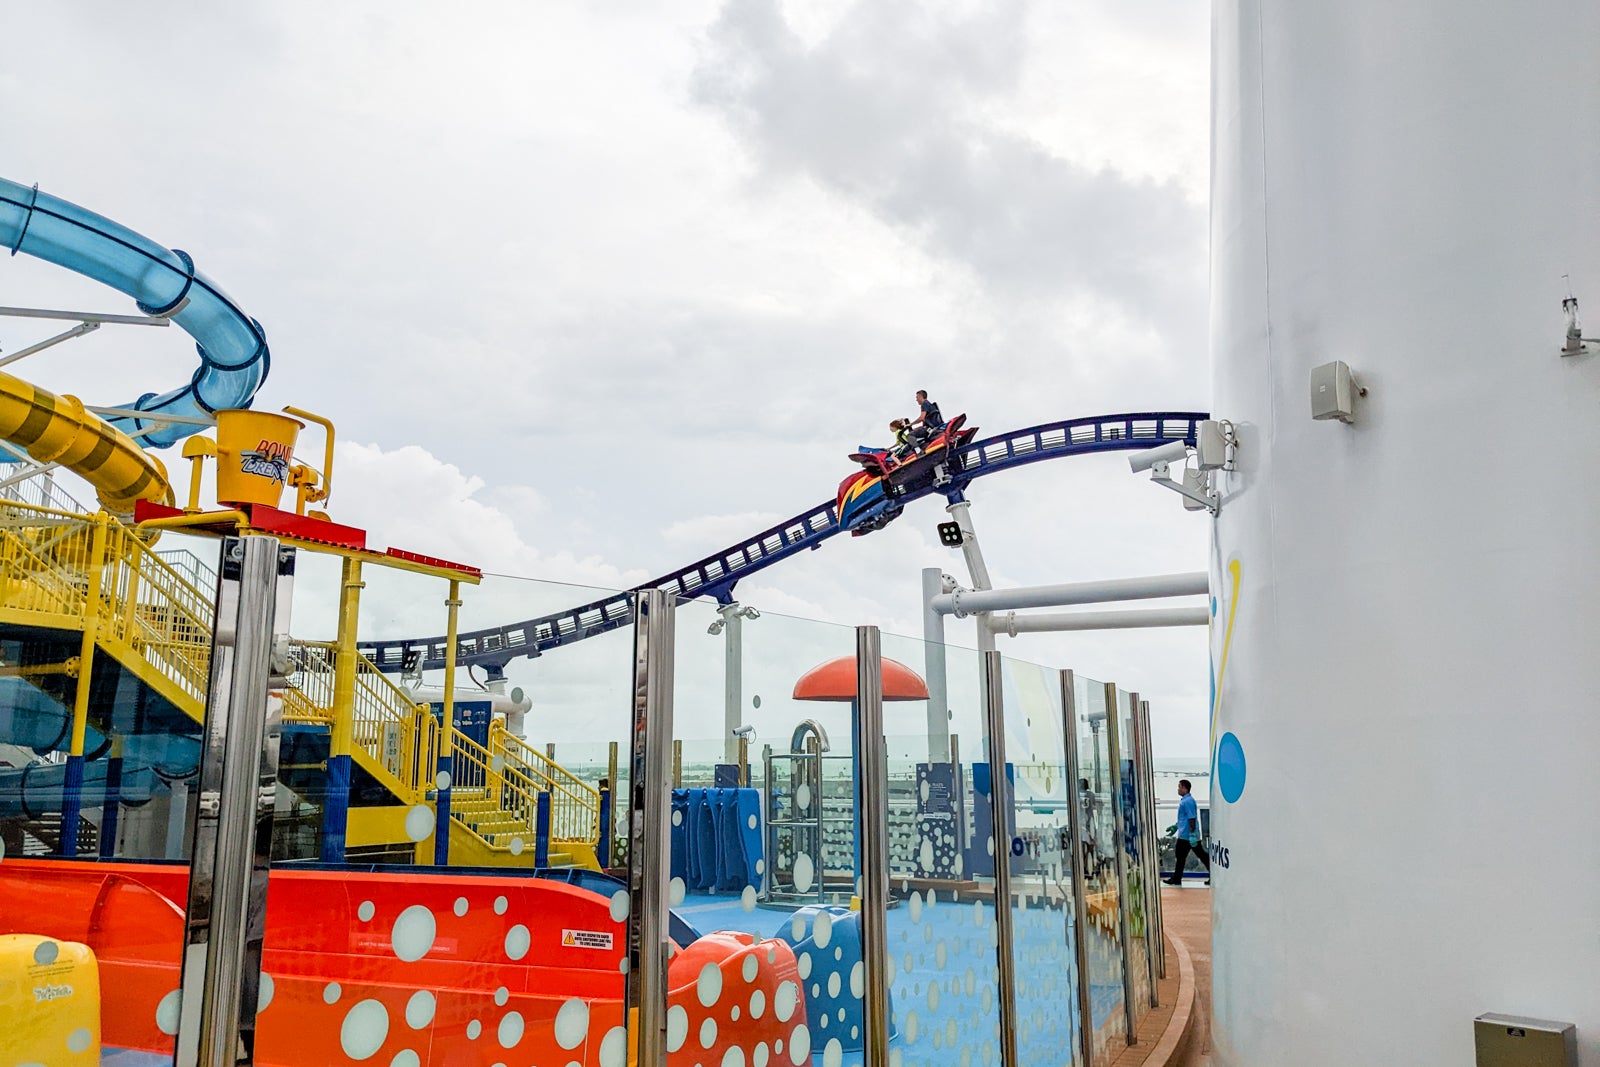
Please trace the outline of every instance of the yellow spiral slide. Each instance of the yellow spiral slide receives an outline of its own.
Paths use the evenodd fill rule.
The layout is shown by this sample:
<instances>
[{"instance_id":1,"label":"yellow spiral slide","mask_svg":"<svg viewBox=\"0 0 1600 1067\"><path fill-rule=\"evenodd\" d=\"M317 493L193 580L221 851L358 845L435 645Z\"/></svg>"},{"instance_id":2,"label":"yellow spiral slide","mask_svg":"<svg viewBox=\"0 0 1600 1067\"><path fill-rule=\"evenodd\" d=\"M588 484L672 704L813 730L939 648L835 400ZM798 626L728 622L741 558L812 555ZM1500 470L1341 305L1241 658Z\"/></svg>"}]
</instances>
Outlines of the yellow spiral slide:
<instances>
[{"instance_id":1,"label":"yellow spiral slide","mask_svg":"<svg viewBox=\"0 0 1600 1067\"><path fill-rule=\"evenodd\" d=\"M110 512L127 514L139 499L171 504L173 499L167 472L159 459L143 450L131 437L87 410L77 397L56 394L0 371L0 439L24 450L32 459L42 463L55 463L86 479L96 490L101 504Z\"/></svg>"}]
</instances>

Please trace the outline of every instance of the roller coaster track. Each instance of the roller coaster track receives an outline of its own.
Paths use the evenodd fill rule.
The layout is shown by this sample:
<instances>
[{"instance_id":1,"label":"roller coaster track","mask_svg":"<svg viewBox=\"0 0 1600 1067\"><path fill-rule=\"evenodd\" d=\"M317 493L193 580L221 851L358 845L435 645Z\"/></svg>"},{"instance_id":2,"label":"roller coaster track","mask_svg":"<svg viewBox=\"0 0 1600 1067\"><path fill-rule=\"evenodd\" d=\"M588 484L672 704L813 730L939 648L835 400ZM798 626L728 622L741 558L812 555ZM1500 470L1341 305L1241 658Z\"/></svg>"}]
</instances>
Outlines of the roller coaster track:
<instances>
[{"instance_id":1,"label":"roller coaster track","mask_svg":"<svg viewBox=\"0 0 1600 1067\"><path fill-rule=\"evenodd\" d=\"M656 587L684 599L708 596L729 604L738 581L800 552L813 549L849 528L839 526L834 501L828 500L717 553L641 585L592 602L530 620L458 635L457 662L499 669L515 657L532 656L628 625L633 619L633 593ZM957 451L949 483L906 494L899 502L903 505L921 497L940 493L953 502L961 500L966 487L977 478L1045 460L1106 452L1146 449L1168 440L1194 444L1198 423L1209 416L1196 412L1115 414L1053 422L973 441ZM422 670L443 668L447 640L441 636L422 639L401 639L364 642L359 651L384 672L399 671L418 656Z\"/></svg>"}]
</instances>

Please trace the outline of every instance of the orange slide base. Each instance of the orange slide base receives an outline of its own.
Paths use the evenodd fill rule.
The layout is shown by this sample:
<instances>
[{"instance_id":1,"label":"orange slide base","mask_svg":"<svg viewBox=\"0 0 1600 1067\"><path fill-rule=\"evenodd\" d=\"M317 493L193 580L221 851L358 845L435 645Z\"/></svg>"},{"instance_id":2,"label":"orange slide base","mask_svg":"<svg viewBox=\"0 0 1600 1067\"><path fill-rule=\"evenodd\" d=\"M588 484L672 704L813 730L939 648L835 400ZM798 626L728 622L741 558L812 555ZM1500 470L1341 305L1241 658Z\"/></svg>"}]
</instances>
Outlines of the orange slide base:
<instances>
[{"instance_id":1,"label":"orange slide base","mask_svg":"<svg viewBox=\"0 0 1600 1067\"><path fill-rule=\"evenodd\" d=\"M620 1067L634 1059L623 1026L627 898L613 900L558 882L526 877L275 870L270 879L255 1053L257 1064L287 1067L362 1063L444 1067L489 1067L511 1061ZM0 864L0 934L27 933L88 945L99 961L102 1041L106 1047L170 1054L174 1047L188 871L185 865L9 859ZM708 934L676 954L669 965L668 1049L692 1049L694 1062L720 1064L733 1048L803 1067L811 1062L804 993L794 953L787 944L742 933Z\"/></svg>"}]
</instances>

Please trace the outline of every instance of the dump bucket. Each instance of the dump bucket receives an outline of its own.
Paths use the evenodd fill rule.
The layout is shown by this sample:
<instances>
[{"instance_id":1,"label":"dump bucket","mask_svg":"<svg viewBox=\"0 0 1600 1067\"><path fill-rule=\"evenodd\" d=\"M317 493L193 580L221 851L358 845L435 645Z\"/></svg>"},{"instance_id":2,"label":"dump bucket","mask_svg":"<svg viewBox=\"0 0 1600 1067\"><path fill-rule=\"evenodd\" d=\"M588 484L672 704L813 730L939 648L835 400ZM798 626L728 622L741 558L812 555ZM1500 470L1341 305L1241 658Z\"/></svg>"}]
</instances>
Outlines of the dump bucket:
<instances>
[{"instance_id":1,"label":"dump bucket","mask_svg":"<svg viewBox=\"0 0 1600 1067\"><path fill-rule=\"evenodd\" d=\"M44 1063L57 1067L92 1067L100 1063L100 1023L101 1003L98 968L94 953L83 944L55 941L47 937L17 934L0 936L0 1018L9 1021L0 1031L0 1063Z\"/></svg>"},{"instance_id":2,"label":"dump bucket","mask_svg":"<svg viewBox=\"0 0 1600 1067\"><path fill-rule=\"evenodd\" d=\"M223 504L259 504L278 507L287 480L297 434L304 424L281 414L238 409L217 412L217 500Z\"/></svg>"}]
</instances>

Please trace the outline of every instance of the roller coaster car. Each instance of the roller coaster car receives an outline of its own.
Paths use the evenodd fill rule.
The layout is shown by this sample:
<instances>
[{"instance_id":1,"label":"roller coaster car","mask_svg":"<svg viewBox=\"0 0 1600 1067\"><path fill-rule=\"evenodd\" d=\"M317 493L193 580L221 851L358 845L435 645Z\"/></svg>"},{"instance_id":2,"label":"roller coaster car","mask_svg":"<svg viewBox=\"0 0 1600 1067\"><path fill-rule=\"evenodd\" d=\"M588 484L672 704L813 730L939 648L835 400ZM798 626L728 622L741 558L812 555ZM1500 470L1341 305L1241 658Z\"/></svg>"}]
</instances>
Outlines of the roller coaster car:
<instances>
[{"instance_id":1,"label":"roller coaster car","mask_svg":"<svg viewBox=\"0 0 1600 1067\"><path fill-rule=\"evenodd\" d=\"M863 467L840 483L836 501L839 524L858 536L880 529L900 514L905 496L951 481L960 468L961 458L956 449L968 443L977 432L977 427L965 428L965 414L950 419L939 433L910 455L897 459L886 449L863 448L849 457Z\"/></svg>"}]
</instances>

